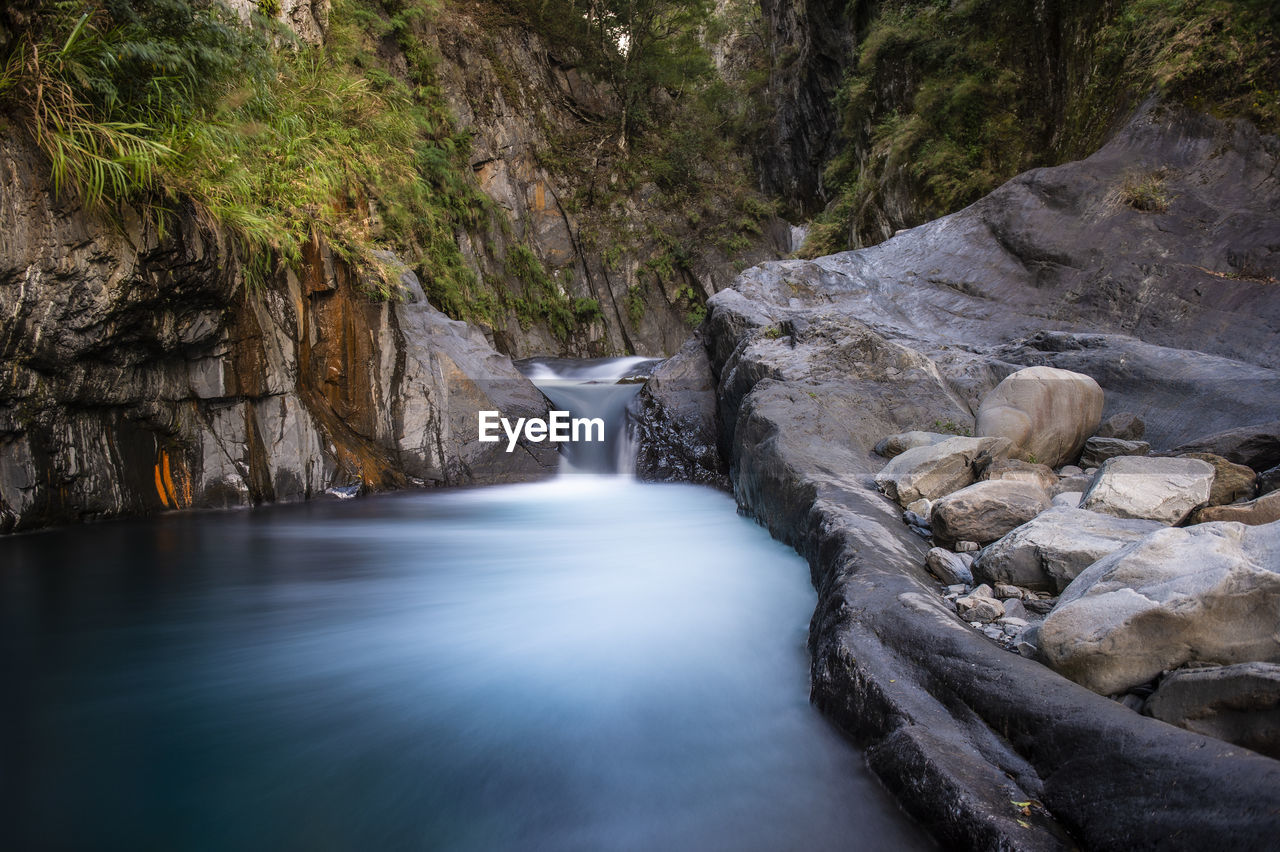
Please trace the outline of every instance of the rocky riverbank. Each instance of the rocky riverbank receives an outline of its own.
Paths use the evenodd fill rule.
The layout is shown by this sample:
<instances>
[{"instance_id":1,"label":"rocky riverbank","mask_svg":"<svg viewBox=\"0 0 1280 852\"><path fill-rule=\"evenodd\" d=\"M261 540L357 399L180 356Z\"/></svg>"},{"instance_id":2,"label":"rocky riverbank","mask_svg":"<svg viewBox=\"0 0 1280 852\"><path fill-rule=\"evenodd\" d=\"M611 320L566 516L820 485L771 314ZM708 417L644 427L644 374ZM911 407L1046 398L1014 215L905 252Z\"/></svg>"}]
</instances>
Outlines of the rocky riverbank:
<instances>
[{"instance_id":1,"label":"rocky riverbank","mask_svg":"<svg viewBox=\"0 0 1280 852\"><path fill-rule=\"evenodd\" d=\"M1022 635L1022 624L1003 646L983 635L1008 600L1035 617L1051 605L1085 555L1039 563L1032 577L1022 561L991 546L969 565L971 515L986 514L994 542L1022 527L1107 496L1075 460L1034 448L1017 464L1003 463L999 438L966 439L961 474L932 496L887 490L900 501L930 500L910 516L876 487L887 461L875 448L885 437L908 431L980 434L981 402L1007 377L1027 367L1049 366L1088 376L1102 394L1097 415L1114 434L1085 426L1077 436L1104 470L1117 441L1143 441L1153 453L1208 451L1247 467L1247 454L1275 439L1268 427L1280 409L1279 225L1271 213L1279 196L1280 140L1199 116L1149 109L1092 158L1024 174L972 207L862 251L805 262L772 263L749 271L715 299L699 340L661 369L636 401L635 414L672 426L641 465L641 475L667 479L724 465L740 506L808 558L820 599L811 627L814 702L868 748L868 761L888 786L944 843L972 848L1206 848L1230 838L1239 848L1268 848L1280 824L1280 763L1224 742L1156 721L1005 648ZM1171 203L1161 212L1139 210L1122 197L1129 177L1159 170ZM942 561L923 534L938 535L952 568L978 571L971 584L958 577L954 608L925 565ZM1218 469L1206 459L1181 459L1182 476L1212 489ZM1152 535L1153 529L1131 520L1093 533L1097 538ZM987 566L1006 594L973 595ZM1211 495L1197 495L1186 512L1257 511L1233 504L1197 509ZM993 618L961 620L961 598ZM1124 431L1126 412L1144 420L1144 435ZM706 435L716 435L720 461L707 459ZM1230 440L1247 452L1223 452Z\"/></svg>"}]
</instances>

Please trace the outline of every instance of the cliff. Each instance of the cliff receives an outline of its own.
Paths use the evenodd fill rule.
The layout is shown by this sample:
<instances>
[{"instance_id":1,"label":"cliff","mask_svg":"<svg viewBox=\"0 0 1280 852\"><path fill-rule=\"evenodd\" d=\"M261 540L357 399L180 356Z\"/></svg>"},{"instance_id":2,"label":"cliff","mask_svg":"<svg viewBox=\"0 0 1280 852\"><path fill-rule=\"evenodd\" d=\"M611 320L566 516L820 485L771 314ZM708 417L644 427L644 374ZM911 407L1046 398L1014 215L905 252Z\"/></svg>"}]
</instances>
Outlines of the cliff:
<instances>
[{"instance_id":1,"label":"cliff","mask_svg":"<svg viewBox=\"0 0 1280 852\"><path fill-rule=\"evenodd\" d=\"M373 301L355 272L317 239L307 247L303 263L256 288L246 284L243 250L226 231L185 210L160 234L154 220L126 207L115 221L57 201L40 155L9 138L0 147L0 317L0 528L5 531L173 508L230 506L312 497L333 486L363 489L523 480L554 472L556 450L540 444L514 454L474 442L477 410L493 408L518 417L542 414L547 402L477 331L430 308L411 272L403 276L409 298L400 302Z\"/></svg>"}]
</instances>

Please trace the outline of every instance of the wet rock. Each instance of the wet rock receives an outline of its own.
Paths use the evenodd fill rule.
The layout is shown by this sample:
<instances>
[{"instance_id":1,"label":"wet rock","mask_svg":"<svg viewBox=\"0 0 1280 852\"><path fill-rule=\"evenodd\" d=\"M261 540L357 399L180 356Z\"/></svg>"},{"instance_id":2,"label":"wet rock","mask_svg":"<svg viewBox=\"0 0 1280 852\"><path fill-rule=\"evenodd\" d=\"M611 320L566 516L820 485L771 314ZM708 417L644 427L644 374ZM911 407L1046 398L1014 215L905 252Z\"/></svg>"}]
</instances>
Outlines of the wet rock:
<instances>
[{"instance_id":1,"label":"wet rock","mask_svg":"<svg viewBox=\"0 0 1280 852\"><path fill-rule=\"evenodd\" d=\"M1192 662L1280 662L1280 634L1276 628L1276 612L1280 610L1280 524L1252 527L1228 522L1160 530L1091 565L1067 588L1041 628L1040 647L1052 668L1101 694L1118 694L1163 672Z\"/></svg>"},{"instance_id":2,"label":"wet rock","mask_svg":"<svg viewBox=\"0 0 1280 852\"><path fill-rule=\"evenodd\" d=\"M1196 452L1209 453L1223 457L1234 463L1247 466L1256 471L1263 471L1280 464L1280 419L1255 425L1226 430L1177 447L1172 452L1173 456Z\"/></svg>"},{"instance_id":3,"label":"wet rock","mask_svg":"<svg viewBox=\"0 0 1280 852\"><path fill-rule=\"evenodd\" d=\"M1153 717L1182 728L1232 743L1280 759L1280 664L1261 662L1252 662L1227 666L1180 669L1163 676L1155 693L1145 702L1145 712Z\"/></svg>"},{"instance_id":4,"label":"wet rock","mask_svg":"<svg viewBox=\"0 0 1280 852\"><path fill-rule=\"evenodd\" d=\"M1251 501L1227 505L1206 507L1194 512L1189 523L1196 524L1219 521L1237 522L1253 526L1268 524L1280 521L1280 491L1270 493Z\"/></svg>"},{"instance_id":5,"label":"wet rock","mask_svg":"<svg viewBox=\"0 0 1280 852\"><path fill-rule=\"evenodd\" d=\"M645 481L692 482L729 490L727 467L718 449L720 427L715 382L705 347L699 337L689 339L676 355L661 364L628 406L628 422L637 447L636 476Z\"/></svg>"},{"instance_id":6,"label":"wet rock","mask_svg":"<svg viewBox=\"0 0 1280 852\"><path fill-rule=\"evenodd\" d=\"M1054 507L1014 530L985 549L974 564L975 575L984 582L1005 583L1042 591L1061 592L1082 572L1099 559L1139 540L1163 526L1157 521L1119 518L1080 509Z\"/></svg>"},{"instance_id":7,"label":"wet rock","mask_svg":"<svg viewBox=\"0 0 1280 852\"><path fill-rule=\"evenodd\" d=\"M1213 465L1215 472L1209 500L1209 506L1218 506L1252 498L1255 493L1256 473L1249 467L1233 463L1219 455L1195 452L1184 454L1180 457L1200 459Z\"/></svg>"},{"instance_id":8,"label":"wet rock","mask_svg":"<svg viewBox=\"0 0 1280 852\"><path fill-rule=\"evenodd\" d=\"M956 436L915 430L888 436L877 443L874 449L875 453L886 458L894 458L909 449L924 446L931 446Z\"/></svg>"},{"instance_id":9,"label":"wet rock","mask_svg":"<svg viewBox=\"0 0 1280 852\"><path fill-rule=\"evenodd\" d=\"M1113 438L1128 441L1137 441L1144 437L1145 431L1145 424L1141 418L1135 414L1124 412L1113 415L1102 422L1095 434L1102 438Z\"/></svg>"},{"instance_id":10,"label":"wet rock","mask_svg":"<svg viewBox=\"0 0 1280 852\"><path fill-rule=\"evenodd\" d=\"M982 436L996 436L1010 439L1014 444L1012 455L1023 460L1056 467L1077 457L1087 438L1094 433L1100 422L1103 403L1103 392L1095 380L1082 374L1050 367L1037 366L1020 370L1007 377L983 400L978 412L975 433Z\"/></svg>"},{"instance_id":11,"label":"wet rock","mask_svg":"<svg viewBox=\"0 0 1280 852\"><path fill-rule=\"evenodd\" d=\"M1009 441L999 438L976 438L954 437L936 444L916 447L905 451L891 460L875 478L876 485L888 496L904 506L921 498L934 500L973 483L976 477L975 466L979 458L998 457L1007 453L1011 445Z\"/></svg>"},{"instance_id":12,"label":"wet rock","mask_svg":"<svg viewBox=\"0 0 1280 852\"><path fill-rule=\"evenodd\" d=\"M1262 495L1271 493L1280 489L1280 465L1259 473L1257 481L1257 494Z\"/></svg>"},{"instance_id":13,"label":"wet rock","mask_svg":"<svg viewBox=\"0 0 1280 852\"><path fill-rule=\"evenodd\" d=\"M981 543L994 541L1049 508L1050 502L1046 492L1036 484L1012 480L996 480L973 484L936 501L931 516L931 528L940 541L975 541Z\"/></svg>"},{"instance_id":14,"label":"wet rock","mask_svg":"<svg viewBox=\"0 0 1280 852\"><path fill-rule=\"evenodd\" d=\"M945 549L936 547L931 549L926 556L926 565L932 574L945 584L950 585L962 584L966 586L972 584L973 578L971 570L959 556Z\"/></svg>"},{"instance_id":15,"label":"wet rock","mask_svg":"<svg viewBox=\"0 0 1280 852\"><path fill-rule=\"evenodd\" d=\"M1125 456L1107 460L1081 501L1081 508L1118 517L1156 520L1166 524L1178 524L1195 509L1208 503L1214 474L1213 466L1199 459L1134 457Z\"/></svg>"},{"instance_id":16,"label":"wet rock","mask_svg":"<svg viewBox=\"0 0 1280 852\"><path fill-rule=\"evenodd\" d=\"M1091 467L1099 467L1108 459L1120 456L1145 456L1149 454L1151 448L1147 442L1098 437L1094 436L1088 439L1085 443L1084 449L1080 459L1080 464L1087 469Z\"/></svg>"}]
</instances>

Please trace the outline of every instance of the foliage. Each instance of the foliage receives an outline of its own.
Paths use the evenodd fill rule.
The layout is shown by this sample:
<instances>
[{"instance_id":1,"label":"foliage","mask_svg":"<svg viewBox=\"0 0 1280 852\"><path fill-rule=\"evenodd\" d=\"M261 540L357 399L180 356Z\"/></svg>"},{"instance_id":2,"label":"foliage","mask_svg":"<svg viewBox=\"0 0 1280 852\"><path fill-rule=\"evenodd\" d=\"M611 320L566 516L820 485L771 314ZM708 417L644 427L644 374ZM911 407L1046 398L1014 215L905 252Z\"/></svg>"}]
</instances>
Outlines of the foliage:
<instances>
[{"instance_id":1,"label":"foliage","mask_svg":"<svg viewBox=\"0 0 1280 852\"><path fill-rule=\"evenodd\" d=\"M1128 174L1115 194L1117 202L1142 212L1162 213L1168 209L1169 198L1165 188L1166 174L1162 169L1144 174Z\"/></svg>"},{"instance_id":2,"label":"foliage","mask_svg":"<svg viewBox=\"0 0 1280 852\"><path fill-rule=\"evenodd\" d=\"M811 229L804 253L810 256L843 250L888 236L880 211L891 204L885 192L908 190L917 206L915 224L960 209L1023 170L1083 156L1097 147L1119 117L1154 90L1202 110L1252 119L1266 132L1280 131L1280 9L1266 0L1134 0L1062 10L1063 20L1041 17L1024 5L990 0L885 0L866 14L854 62L838 98L844 146L825 171L825 184L834 189L833 200ZM1071 35L1075 59L1064 63L1066 77L1055 80L1044 72L1045 35L1057 26Z\"/></svg>"},{"instance_id":3,"label":"foliage","mask_svg":"<svg viewBox=\"0 0 1280 852\"><path fill-rule=\"evenodd\" d=\"M50 161L56 184L90 204L135 203L162 218L177 202L188 201L242 238L247 256L300 264L303 246L318 234L343 258L368 263L379 249L392 248L421 271L430 294L458 314L468 314L478 283L461 258L455 236L458 229L480 225L490 209L467 169L467 138L453 128L441 93L431 85L429 62L406 84L382 70L375 57L383 17L355 0L337 0L325 49L287 43L289 35L259 20L254 29L242 28L222 5L208 0L98 0L77 17L78 3L45 3L46 14L11 47L0 83L0 108L23 120ZM381 276L377 296L396 296L397 276Z\"/></svg>"}]
</instances>

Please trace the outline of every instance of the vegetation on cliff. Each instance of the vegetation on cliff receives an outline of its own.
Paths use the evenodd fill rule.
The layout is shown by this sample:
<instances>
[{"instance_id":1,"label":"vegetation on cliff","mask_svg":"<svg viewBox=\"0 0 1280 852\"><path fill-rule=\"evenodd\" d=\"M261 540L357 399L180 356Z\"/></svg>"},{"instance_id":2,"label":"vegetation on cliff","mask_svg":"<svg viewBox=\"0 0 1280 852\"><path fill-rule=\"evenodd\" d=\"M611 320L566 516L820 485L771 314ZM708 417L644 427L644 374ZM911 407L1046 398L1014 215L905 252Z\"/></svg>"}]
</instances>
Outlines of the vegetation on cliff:
<instances>
[{"instance_id":1,"label":"vegetation on cliff","mask_svg":"<svg viewBox=\"0 0 1280 852\"><path fill-rule=\"evenodd\" d=\"M888 226L914 225L966 206L1022 170L1086 156L1151 92L1220 116L1243 116L1271 133L1280 130L1280 12L1269 0L1126 0L1112 3L1048 4L1039 9L992 0L885 0L853 4L858 46L838 102L842 122L843 150L826 166L825 179L832 200L812 228L804 253L814 257L880 240ZM889 207L908 220L887 223Z\"/></svg>"},{"instance_id":2,"label":"vegetation on cliff","mask_svg":"<svg viewBox=\"0 0 1280 852\"><path fill-rule=\"evenodd\" d=\"M306 244L319 237L356 265L372 269L376 296L396 297L400 272L387 262L387 249L420 274L431 300L452 316L490 325L509 311L524 325L541 321L561 341L603 316L598 301L570 295L480 189L470 167L470 138L456 125L438 81L429 33L440 16L463 13L533 30L573 57L612 94L609 112L576 129L548 128L554 143L543 159L577 179L571 205L603 211L585 236L596 252L616 251L626 212L618 204L647 184L659 187L661 206L709 220L702 238L720 241L729 252L758 236L769 206L753 193L743 157L734 160L735 139L744 129L743 105L713 67L704 39L714 20L707 0L486 0L447 9L432 0L335 0L323 46L304 45L270 16L280 8L267 4L245 22L216 0L47 0L29 3L0 35L0 118L11 132L28 132L48 158L56 191L109 215L123 203L145 211L161 229L176 205L190 204L241 239L251 279L267 280L280 265L298 265ZM480 275L459 249L458 234L477 233L487 252L500 243L496 274ZM659 280L684 261L679 241L657 227L661 247L647 267ZM697 320L701 295L688 291L690 319Z\"/></svg>"}]
</instances>

